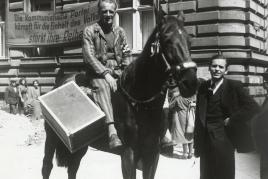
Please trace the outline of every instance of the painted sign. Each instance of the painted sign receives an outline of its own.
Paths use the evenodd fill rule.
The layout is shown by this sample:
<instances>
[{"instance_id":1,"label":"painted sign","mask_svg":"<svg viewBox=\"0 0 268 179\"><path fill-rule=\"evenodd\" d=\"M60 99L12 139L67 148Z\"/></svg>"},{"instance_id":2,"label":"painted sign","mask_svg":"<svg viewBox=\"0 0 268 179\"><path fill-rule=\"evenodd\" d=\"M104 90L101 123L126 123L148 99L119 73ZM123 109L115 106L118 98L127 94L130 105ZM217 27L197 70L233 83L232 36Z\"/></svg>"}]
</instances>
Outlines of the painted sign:
<instances>
[{"instance_id":1,"label":"painted sign","mask_svg":"<svg viewBox=\"0 0 268 179\"><path fill-rule=\"evenodd\" d=\"M82 38L84 27L97 21L98 19L97 3L91 3L86 6L81 6L74 8L58 12L46 11L24 12L9 12L8 17L8 45L17 46L37 46L48 45L63 44L80 41Z\"/></svg>"}]
</instances>

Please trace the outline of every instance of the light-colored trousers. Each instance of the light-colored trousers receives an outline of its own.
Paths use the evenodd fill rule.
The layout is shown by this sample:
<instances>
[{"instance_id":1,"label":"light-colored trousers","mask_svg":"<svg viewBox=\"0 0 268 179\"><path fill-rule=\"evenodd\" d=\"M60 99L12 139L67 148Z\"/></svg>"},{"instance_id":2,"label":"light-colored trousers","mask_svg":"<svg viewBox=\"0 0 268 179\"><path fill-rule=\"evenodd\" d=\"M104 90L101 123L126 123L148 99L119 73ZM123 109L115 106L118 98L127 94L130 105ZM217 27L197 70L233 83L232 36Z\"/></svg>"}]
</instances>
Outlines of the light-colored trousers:
<instances>
[{"instance_id":1,"label":"light-colored trousers","mask_svg":"<svg viewBox=\"0 0 268 179\"><path fill-rule=\"evenodd\" d=\"M109 85L106 81L105 79L99 78L97 79L92 79L91 82L91 86L99 88L93 94L93 99L98 106L102 109L106 116L105 122L108 124L114 122L113 109L112 103L111 100L111 89Z\"/></svg>"}]
</instances>

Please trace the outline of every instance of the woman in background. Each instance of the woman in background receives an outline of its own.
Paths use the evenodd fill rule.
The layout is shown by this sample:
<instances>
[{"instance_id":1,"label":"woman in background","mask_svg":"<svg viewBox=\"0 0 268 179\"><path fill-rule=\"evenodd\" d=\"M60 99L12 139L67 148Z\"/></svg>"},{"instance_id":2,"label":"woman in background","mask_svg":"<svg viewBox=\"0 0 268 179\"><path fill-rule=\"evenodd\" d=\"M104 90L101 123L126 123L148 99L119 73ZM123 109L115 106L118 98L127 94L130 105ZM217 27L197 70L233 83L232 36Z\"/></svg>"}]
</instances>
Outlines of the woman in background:
<instances>
[{"instance_id":1,"label":"woman in background","mask_svg":"<svg viewBox=\"0 0 268 179\"><path fill-rule=\"evenodd\" d=\"M31 118L32 120L36 120L40 119L41 115L41 110L40 103L38 99L38 97L39 97L41 93L39 85L39 81L38 80L34 80L33 82L33 86L29 87L28 90L28 95L29 103L33 108L33 110Z\"/></svg>"},{"instance_id":2,"label":"woman in background","mask_svg":"<svg viewBox=\"0 0 268 179\"><path fill-rule=\"evenodd\" d=\"M19 81L18 89L19 97L20 97L18 105L18 110L20 115L24 114L25 110L24 112L24 109L26 106L28 100L28 96L27 92L28 92L27 82L25 78L21 78Z\"/></svg>"},{"instance_id":3,"label":"woman in background","mask_svg":"<svg viewBox=\"0 0 268 179\"><path fill-rule=\"evenodd\" d=\"M192 152L193 148L193 138L195 110L195 105L196 95L193 96L188 98L185 98L180 95L179 90L176 88L171 91L170 110L170 115L172 123L171 126L171 132L172 140L178 144L182 144L183 150L182 160L183 159L188 159L192 158L193 154Z\"/></svg>"}]
</instances>

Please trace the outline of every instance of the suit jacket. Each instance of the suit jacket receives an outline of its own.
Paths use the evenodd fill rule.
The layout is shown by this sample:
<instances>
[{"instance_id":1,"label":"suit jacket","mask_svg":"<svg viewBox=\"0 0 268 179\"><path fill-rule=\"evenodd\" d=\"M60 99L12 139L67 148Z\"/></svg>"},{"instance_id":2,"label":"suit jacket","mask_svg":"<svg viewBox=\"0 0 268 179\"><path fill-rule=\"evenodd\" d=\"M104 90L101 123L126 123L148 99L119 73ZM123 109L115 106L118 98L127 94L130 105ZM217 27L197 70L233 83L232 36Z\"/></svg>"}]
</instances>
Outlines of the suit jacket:
<instances>
[{"instance_id":1,"label":"suit jacket","mask_svg":"<svg viewBox=\"0 0 268 179\"><path fill-rule=\"evenodd\" d=\"M259 111L259 107L257 103L250 97L243 87L242 83L239 81L224 79L222 86L221 105L224 115L224 119L228 117L230 118L230 124L225 128L225 132L235 148L236 148L238 152L248 152L253 150L254 146L252 140L250 128L250 122L253 116ZM207 81L202 83L198 91L197 99L196 112L195 129L194 142L196 154L198 157L200 154L204 148L204 142L207 130L206 125L206 118L208 91L208 89L211 81ZM216 128L214 133L217 133Z\"/></svg>"},{"instance_id":2,"label":"suit jacket","mask_svg":"<svg viewBox=\"0 0 268 179\"><path fill-rule=\"evenodd\" d=\"M8 86L5 91L5 100L7 104L17 104L19 101L19 97L18 88L16 92L13 87L9 86Z\"/></svg>"},{"instance_id":3,"label":"suit jacket","mask_svg":"<svg viewBox=\"0 0 268 179\"><path fill-rule=\"evenodd\" d=\"M254 117L252 125L253 127L253 133L254 141L256 145L256 148L262 153L267 153L268 149L268 140L267 142L268 134L268 103L266 102L263 106L259 114ZM267 101L268 98L267 97L265 101Z\"/></svg>"}]
</instances>

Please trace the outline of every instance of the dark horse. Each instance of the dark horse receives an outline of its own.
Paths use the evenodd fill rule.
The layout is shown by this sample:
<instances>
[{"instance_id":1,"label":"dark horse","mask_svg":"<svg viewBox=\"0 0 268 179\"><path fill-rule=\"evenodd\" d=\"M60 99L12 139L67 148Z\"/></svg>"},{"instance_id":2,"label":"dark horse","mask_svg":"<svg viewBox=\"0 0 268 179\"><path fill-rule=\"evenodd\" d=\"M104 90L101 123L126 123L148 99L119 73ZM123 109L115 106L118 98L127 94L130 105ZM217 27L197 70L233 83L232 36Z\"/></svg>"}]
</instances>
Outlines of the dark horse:
<instances>
[{"instance_id":1,"label":"dark horse","mask_svg":"<svg viewBox=\"0 0 268 179\"><path fill-rule=\"evenodd\" d=\"M176 17L172 16L161 16L156 27L147 42L140 56L125 69L120 80L120 89L128 104L130 115L122 116L123 122L123 127L121 135L124 146L121 156L122 166L122 171L124 179L136 179L136 166L138 161L142 160L143 179L154 179L159 157L160 141L163 131L164 120L161 116L163 109L163 105L167 88L166 82L172 76L180 90L181 95L185 97L192 96L196 91L197 86L196 71L196 66L191 60L188 47L189 42L189 38L183 26L183 21L181 16Z\"/></svg>"},{"instance_id":2,"label":"dark horse","mask_svg":"<svg viewBox=\"0 0 268 179\"><path fill-rule=\"evenodd\" d=\"M189 38L183 26L183 21L181 17L167 16L158 15L158 24L149 38L140 56L128 66L124 70L121 77L118 81L119 90L115 95L118 99L116 104L114 104L114 110L116 122L120 137L123 143L123 147L120 151L123 177L125 179L136 179L136 173L137 163L141 160L144 179L152 179L154 178L158 162L160 149L160 141L164 128L164 119L161 117L163 109L163 105L168 87L167 81L172 78L180 90L181 95L185 97L192 96L196 91L197 86L196 69L195 63L191 61L189 50ZM77 158L73 157L76 162L75 167L72 166L72 161L68 167L68 174L72 175L69 179L74 178L81 160L86 151L83 148ZM74 170L69 173L69 167L74 168Z\"/></svg>"}]
</instances>

